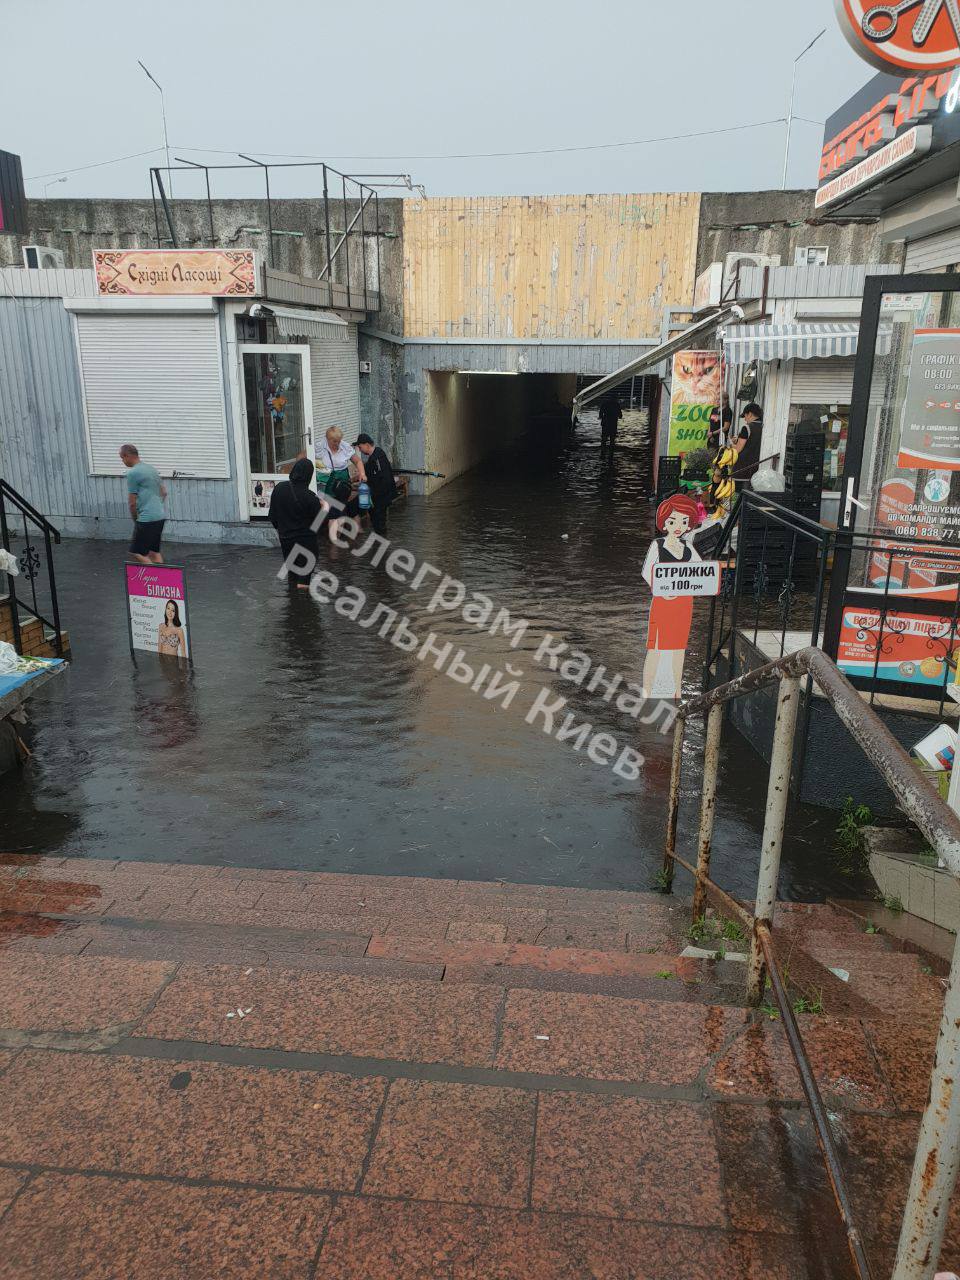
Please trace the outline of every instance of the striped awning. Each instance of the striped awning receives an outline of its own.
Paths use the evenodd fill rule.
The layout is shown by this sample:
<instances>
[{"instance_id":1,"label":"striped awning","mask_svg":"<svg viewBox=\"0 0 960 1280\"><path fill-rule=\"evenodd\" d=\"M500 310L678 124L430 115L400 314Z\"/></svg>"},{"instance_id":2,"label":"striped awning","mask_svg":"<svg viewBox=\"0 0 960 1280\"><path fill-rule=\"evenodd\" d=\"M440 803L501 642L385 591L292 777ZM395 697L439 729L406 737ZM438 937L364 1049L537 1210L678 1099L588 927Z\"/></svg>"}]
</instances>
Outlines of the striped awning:
<instances>
[{"instance_id":1,"label":"striped awning","mask_svg":"<svg viewBox=\"0 0 960 1280\"><path fill-rule=\"evenodd\" d=\"M859 324L855 322L824 322L807 324L760 324L728 327L724 334L724 345L727 358L732 364L743 364L754 360L767 361L781 359L807 359L854 356L858 350ZM889 350L890 331L888 326L878 332L878 351Z\"/></svg>"}]
</instances>

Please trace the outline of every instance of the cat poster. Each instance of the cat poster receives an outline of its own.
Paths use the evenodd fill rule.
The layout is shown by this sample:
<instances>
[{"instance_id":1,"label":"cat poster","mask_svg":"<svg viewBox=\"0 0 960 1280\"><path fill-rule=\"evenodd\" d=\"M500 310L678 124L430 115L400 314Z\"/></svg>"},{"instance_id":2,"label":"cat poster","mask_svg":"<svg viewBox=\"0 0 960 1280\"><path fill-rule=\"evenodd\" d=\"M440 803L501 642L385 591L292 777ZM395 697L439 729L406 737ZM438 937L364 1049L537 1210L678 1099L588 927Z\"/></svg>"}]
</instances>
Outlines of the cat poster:
<instances>
[{"instance_id":1,"label":"cat poster","mask_svg":"<svg viewBox=\"0 0 960 1280\"><path fill-rule=\"evenodd\" d=\"M723 376L722 361L719 351L684 351L674 354L672 381L668 455L673 457L688 453L706 446L711 408L721 405Z\"/></svg>"}]
</instances>

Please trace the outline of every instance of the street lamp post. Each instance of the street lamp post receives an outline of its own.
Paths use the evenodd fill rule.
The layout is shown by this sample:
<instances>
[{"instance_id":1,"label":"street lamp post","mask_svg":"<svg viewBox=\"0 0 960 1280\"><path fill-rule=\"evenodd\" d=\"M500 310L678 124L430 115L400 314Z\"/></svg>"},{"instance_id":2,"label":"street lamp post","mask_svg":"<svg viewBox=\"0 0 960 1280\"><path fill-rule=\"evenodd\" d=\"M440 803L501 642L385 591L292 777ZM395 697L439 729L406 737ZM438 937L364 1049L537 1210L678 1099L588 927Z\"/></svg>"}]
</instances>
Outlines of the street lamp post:
<instances>
[{"instance_id":1,"label":"street lamp post","mask_svg":"<svg viewBox=\"0 0 960 1280\"><path fill-rule=\"evenodd\" d=\"M826 29L822 29L814 39L794 58L792 84L789 109L786 124L786 136L782 183L782 189L786 191L787 185L792 126L793 122L798 68L798 63L803 57L818 41L826 33Z\"/></svg>"},{"instance_id":2,"label":"street lamp post","mask_svg":"<svg viewBox=\"0 0 960 1280\"><path fill-rule=\"evenodd\" d=\"M164 147L166 158L166 168L171 198L173 194L173 183L170 162L170 153L168 141L164 93L163 88L145 66L142 61L138 60L138 64L160 93Z\"/></svg>"},{"instance_id":3,"label":"street lamp post","mask_svg":"<svg viewBox=\"0 0 960 1280\"><path fill-rule=\"evenodd\" d=\"M68 179L64 176L53 180L44 184L43 192L44 194L44 199L46 199L48 190L51 186L66 183Z\"/></svg>"}]
</instances>

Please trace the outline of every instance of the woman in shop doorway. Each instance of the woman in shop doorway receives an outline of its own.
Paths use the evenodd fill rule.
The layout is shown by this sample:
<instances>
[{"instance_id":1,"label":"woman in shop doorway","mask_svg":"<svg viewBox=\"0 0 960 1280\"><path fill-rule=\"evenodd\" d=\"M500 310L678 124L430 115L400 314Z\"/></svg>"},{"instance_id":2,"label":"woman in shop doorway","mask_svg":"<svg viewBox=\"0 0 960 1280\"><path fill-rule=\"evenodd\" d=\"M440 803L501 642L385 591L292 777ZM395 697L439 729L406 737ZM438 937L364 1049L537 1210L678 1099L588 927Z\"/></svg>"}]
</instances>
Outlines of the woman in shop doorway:
<instances>
[{"instance_id":1,"label":"woman in shop doorway","mask_svg":"<svg viewBox=\"0 0 960 1280\"><path fill-rule=\"evenodd\" d=\"M186 658L186 642L177 602L169 599L165 604L163 618L158 628L158 654L182 658Z\"/></svg>"},{"instance_id":2,"label":"woman in shop doorway","mask_svg":"<svg viewBox=\"0 0 960 1280\"><path fill-rule=\"evenodd\" d=\"M692 622L693 606L692 597L674 596L655 596L650 609L643 685L648 697L654 693L661 658L671 660L672 697L677 700L681 695L684 661ZM660 536L651 543L642 570L642 575L648 586L653 587L654 567L660 564L683 563L701 560L701 556L685 538L700 523L696 500L686 495L674 495L661 503L657 509L656 524Z\"/></svg>"},{"instance_id":3,"label":"woman in shop doorway","mask_svg":"<svg viewBox=\"0 0 960 1280\"><path fill-rule=\"evenodd\" d=\"M311 576L319 551L317 530L322 520L322 504L317 494L309 487L315 472L315 464L309 458L300 458L293 464L287 480L278 482L272 491L268 517L278 533L284 564L290 559L288 582L300 588L308 588ZM298 547L301 553L290 558Z\"/></svg>"},{"instance_id":4,"label":"woman in shop doorway","mask_svg":"<svg viewBox=\"0 0 960 1280\"><path fill-rule=\"evenodd\" d=\"M343 442L343 431L338 427L331 427L325 431L325 443L321 450L320 465L330 468L324 487L324 494L334 499L338 504L328 517L327 524L330 541L335 543L337 529L345 507L349 504L352 487L350 469L351 463L356 468L361 482L366 483L366 474L362 457L354 445ZM329 511L333 504L324 502Z\"/></svg>"}]
</instances>

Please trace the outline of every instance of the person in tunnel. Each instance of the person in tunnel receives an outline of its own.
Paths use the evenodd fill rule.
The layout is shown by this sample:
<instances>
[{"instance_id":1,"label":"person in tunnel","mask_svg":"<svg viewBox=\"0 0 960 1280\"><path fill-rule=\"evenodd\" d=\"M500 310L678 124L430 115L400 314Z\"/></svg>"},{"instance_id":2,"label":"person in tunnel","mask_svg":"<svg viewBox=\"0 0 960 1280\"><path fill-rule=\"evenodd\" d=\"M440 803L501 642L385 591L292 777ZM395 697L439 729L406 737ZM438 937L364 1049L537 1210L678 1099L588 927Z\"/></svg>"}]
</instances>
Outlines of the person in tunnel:
<instances>
[{"instance_id":1,"label":"person in tunnel","mask_svg":"<svg viewBox=\"0 0 960 1280\"><path fill-rule=\"evenodd\" d=\"M601 428L601 447L611 447L615 445L619 423L623 416L623 411L617 396L611 393L606 396L601 400L599 408L599 417Z\"/></svg>"}]
</instances>

